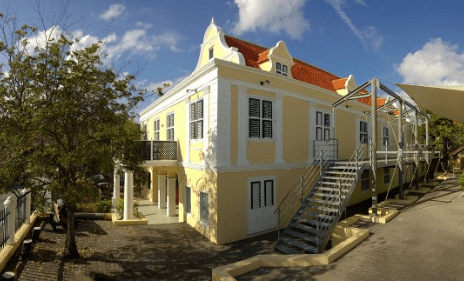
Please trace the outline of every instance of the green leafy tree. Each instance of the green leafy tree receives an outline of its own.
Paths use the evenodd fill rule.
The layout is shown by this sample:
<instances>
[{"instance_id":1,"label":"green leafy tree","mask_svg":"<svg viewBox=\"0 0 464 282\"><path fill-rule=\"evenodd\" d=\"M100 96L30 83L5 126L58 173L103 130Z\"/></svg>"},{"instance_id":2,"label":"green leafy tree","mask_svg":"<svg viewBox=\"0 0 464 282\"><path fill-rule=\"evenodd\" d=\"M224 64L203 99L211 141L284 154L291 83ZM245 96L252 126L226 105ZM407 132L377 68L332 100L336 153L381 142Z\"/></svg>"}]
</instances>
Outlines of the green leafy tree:
<instances>
[{"instance_id":1,"label":"green leafy tree","mask_svg":"<svg viewBox=\"0 0 464 282\"><path fill-rule=\"evenodd\" d=\"M4 40L0 42L0 53L6 58L6 62L2 67L0 75L0 188L4 194L13 184L21 184L35 192L50 191L55 199L62 199L67 210L67 235L65 254L74 258L78 256L74 227L74 213L78 204L86 197L94 197L99 194L93 175L112 171L116 160L121 160L128 169L135 169L142 160L138 145L141 134L140 127L132 121L134 116L133 109L142 98L145 91L138 90L133 84L134 76L128 75L122 76L104 66L100 57L101 51L101 42L83 49L76 49L74 44L79 41L68 34L62 34L57 38L47 38L42 46L32 48L28 38L38 34L34 27L24 26L12 34L11 41Z\"/></svg>"},{"instance_id":2,"label":"green leafy tree","mask_svg":"<svg viewBox=\"0 0 464 282\"><path fill-rule=\"evenodd\" d=\"M445 166L448 164L448 160L450 157L450 153L457 149L464 144L464 124L450 120L435 114L431 112L426 110L426 113L429 114L429 128L430 144L434 150L441 151L443 156L443 162ZM419 127L419 134L425 138L425 123Z\"/></svg>"}]
</instances>

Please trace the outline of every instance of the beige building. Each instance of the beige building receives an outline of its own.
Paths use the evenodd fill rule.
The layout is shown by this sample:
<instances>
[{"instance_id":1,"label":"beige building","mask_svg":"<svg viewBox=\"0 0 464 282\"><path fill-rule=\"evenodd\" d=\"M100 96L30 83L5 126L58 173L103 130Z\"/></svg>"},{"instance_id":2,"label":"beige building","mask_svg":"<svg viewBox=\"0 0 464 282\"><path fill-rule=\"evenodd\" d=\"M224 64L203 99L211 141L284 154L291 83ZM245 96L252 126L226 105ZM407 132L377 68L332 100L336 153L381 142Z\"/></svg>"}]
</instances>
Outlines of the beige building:
<instances>
[{"instance_id":1,"label":"beige building","mask_svg":"<svg viewBox=\"0 0 464 282\"><path fill-rule=\"evenodd\" d=\"M284 42L280 40L273 48L265 48L225 34L213 21L206 30L195 70L179 84L140 112L140 120L146 131L147 159L144 165L150 173L150 199L164 208L167 202L167 213L173 215L174 198L178 201L178 221L188 223L216 244L225 244L288 225L304 198L310 194L315 184L322 182L319 175L329 164L356 159L361 161L368 158L357 155L369 149L358 149L366 146L371 133L370 122L364 113L371 110L370 98L351 100L336 108L331 105L357 86L353 77L341 78L317 67L294 58ZM377 148L386 151L396 150L395 133L398 129L396 124L388 121L396 116L386 113L378 113ZM372 198L371 174L360 165L353 174L360 174L348 198L349 205ZM379 157L377 172L377 194L398 186L398 173L394 174L394 163L390 160L383 162ZM412 166L405 166L405 183L413 177ZM405 139L408 143L412 140L411 132L406 128ZM283 202L287 207L288 215L280 214ZM376 105L381 106L388 100L378 97ZM418 168L419 174L424 175L425 167L422 162Z\"/></svg>"}]
</instances>

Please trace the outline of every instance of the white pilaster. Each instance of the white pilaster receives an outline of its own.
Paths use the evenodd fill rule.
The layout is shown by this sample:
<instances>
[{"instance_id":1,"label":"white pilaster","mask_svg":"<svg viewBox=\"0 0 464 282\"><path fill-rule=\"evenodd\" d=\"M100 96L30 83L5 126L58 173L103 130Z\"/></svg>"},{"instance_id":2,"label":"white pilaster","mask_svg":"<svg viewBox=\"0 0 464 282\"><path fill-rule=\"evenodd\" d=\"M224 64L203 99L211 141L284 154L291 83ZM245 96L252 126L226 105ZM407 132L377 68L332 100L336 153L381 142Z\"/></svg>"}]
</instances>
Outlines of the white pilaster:
<instances>
[{"instance_id":1,"label":"white pilaster","mask_svg":"<svg viewBox=\"0 0 464 282\"><path fill-rule=\"evenodd\" d=\"M10 213L8 216L7 225L8 223L8 232L7 236L9 237L6 243L9 245L14 245L15 229L16 209L15 210L16 202L14 199L13 201L13 196L9 196L5 202L4 201L4 206Z\"/></svg>"},{"instance_id":2,"label":"white pilaster","mask_svg":"<svg viewBox=\"0 0 464 282\"><path fill-rule=\"evenodd\" d=\"M158 207L159 209L163 209L166 208L166 175L158 175Z\"/></svg>"},{"instance_id":3,"label":"white pilaster","mask_svg":"<svg viewBox=\"0 0 464 282\"><path fill-rule=\"evenodd\" d=\"M249 164L246 156L247 144L247 127L248 129L247 123L248 113L247 108L248 110L247 103L247 88L242 86L237 86L238 90L238 149L237 166L248 166Z\"/></svg>"},{"instance_id":4,"label":"white pilaster","mask_svg":"<svg viewBox=\"0 0 464 282\"><path fill-rule=\"evenodd\" d=\"M209 134L210 130L209 125L209 101L210 87L206 86L201 89L204 95L203 98L203 147L204 153L205 155L204 160L206 163L206 158L208 158L209 150Z\"/></svg>"},{"instance_id":5,"label":"white pilaster","mask_svg":"<svg viewBox=\"0 0 464 282\"><path fill-rule=\"evenodd\" d=\"M125 181L124 186L125 184L124 195L124 220L129 220L133 219L133 172L128 170L124 170L125 176Z\"/></svg>"},{"instance_id":6,"label":"white pilaster","mask_svg":"<svg viewBox=\"0 0 464 282\"><path fill-rule=\"evenodd\" d=\"M168 178L167 181L167 216L172 217L172 216L176 216L176 205L175 201L176 197L176 179L174 178Z\"/></svg>"},{"instance_id":7,"label":"white pilaster","mask_svg":"<svg viewBox=\"0 0 464 282\"><path fill-rule=\"evenodd\" d=\"M283 130L282 126L283 122L282 99L282 95L277 93L276 94L276 102L274 118L275 127L275 131L274 138L276 141L276 155L275 164L285 164L285 162L283 158Z\"/></svg>"},{"instance_id":8,"label":"white pilaster","mask_svg":"<svg viewBox=\"0 0 464 282\"><path fill-rule=\"evenodd\" d=\"M119 170L119 166L115 166L114 171L113 187L113 191L112 204L114 209L116 206L117 200L119 199L120 195L120 179Z\"/></svg>"},{"instance_id":9,"label":"white pilaster","mask_svg":"<svg viewBox=\"0 0 464 282\"><path fill-rule=\"evenodd\" d=\"M21 191L22 195L26 195L26 199L25 218L26 216L24 224L28 224L30 223L31 207L31 193L28 193L29 191L30 190L25 188Z\"/></svg>"},{"instance_id":10,"label":"white pilaster","mask_svg":"<svg viewBox=\"0 0 464 282\"><path fill-rule=\"evenodd\" d=\"M185 101L186 124L185 129L186 127L186 141L185 139L186 145L186 153L185 151L183 162L186 163L190 163L189 157L190 153L190 102L189 98L186 98Z\"/></svg>"}]
</instances>

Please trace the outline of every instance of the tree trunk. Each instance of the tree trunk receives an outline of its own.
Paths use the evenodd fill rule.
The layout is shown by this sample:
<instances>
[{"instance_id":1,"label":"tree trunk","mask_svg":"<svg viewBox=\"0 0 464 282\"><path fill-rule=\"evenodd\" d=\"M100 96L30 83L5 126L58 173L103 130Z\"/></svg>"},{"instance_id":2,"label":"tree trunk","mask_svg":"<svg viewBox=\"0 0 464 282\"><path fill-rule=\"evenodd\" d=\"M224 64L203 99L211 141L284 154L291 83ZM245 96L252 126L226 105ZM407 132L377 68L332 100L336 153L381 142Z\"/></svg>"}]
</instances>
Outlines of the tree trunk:
<instances>
[{"instance_id":1,"label":"tree trunk","mask_svg":"<svg viewBox=\"0 0 464 282\"><path fill-rule=\"evenodd\" d=\"M77 247L75 235L74 216L75 208L73 207L69 207L68 205L67 210L67 233L65 251L65 255L70 258L78 258L79 255Z\"/></svg>"}]
</instances>

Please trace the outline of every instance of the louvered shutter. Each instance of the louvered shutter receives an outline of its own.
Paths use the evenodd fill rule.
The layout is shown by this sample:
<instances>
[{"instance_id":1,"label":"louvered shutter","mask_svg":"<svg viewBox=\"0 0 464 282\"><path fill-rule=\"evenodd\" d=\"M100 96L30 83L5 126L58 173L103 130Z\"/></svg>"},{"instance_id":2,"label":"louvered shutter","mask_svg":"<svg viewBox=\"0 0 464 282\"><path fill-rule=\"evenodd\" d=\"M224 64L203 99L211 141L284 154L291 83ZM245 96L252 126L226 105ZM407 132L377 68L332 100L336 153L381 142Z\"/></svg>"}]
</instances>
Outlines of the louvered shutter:
<instances>
[{"instance_id":1,"label":"louvered shutter","mask_svg":"<svg viewBox=\"0 0 464 282\"><path fill-rule=\"evenodd\" d=\"M330 127L330 115L328 114L324 114L324 126L329 127Z\"/></svg>"},{"instance_id":2,"label":"louvered shutter","mask_svg":"<svg viewBox=\"0 0 464 282\"><path fill-rule=\"evenodd\" d=\"M196 122L196 135L197 133L196 138L198 139L202 139L203 137L203 120L200 120Z\"/></svg>"},{"instance_id":3,"label":"louvered shutter","mask_svg":"<svg viewBox=\"0 0 464 282\"><path fill-rule=\"evenodd\" d=\"M260 120L258 119L250 119L249 122L249 137L252 138L259 138L260 136Z\"/></svg>"},{"instance_id":4,"label":"louvered shutter","mask_svg":"<svg viewBox=\"0 0 464 282\"><path fill-rule=\"evenodd\" d=\"M197 133L197 131L196 122L191 122L190 125L190 139L196 139Z\"/></svg>"},{"instance_id":5,"label":"louvered shutter","mask_svg":"<svg viewBox=\"0 0 464 282\"><path fill-rule=\"evenodd\" d=\"M203 117L203 100L199 100L196 104L196 110L197 108L196 112L197 116L196 114L196 119L202 119Z\"/></svg>"},{"instance_id":6,"label":"louvered shutter","mask_svg":"<svg viewBox=\"0 0 464 282\"><path fill-rule=\"evenodd\" d=\"M196 110L195 103L191 103L190 106L190 121L192 121L196 120Z\"/></svg>"},{"instance_id":7,"label":"louvered shutter","mask_svg":"<svg viewBox=\"0 0 464 282\"><path fill-rule=\"evenodd\" d=\"M273 180L266 180L265 182L264 180L265 192L265 206L270 206L274 205L274 193Z\"/></svg>"},{"instance_id":8,"label":"louvered shutter","mask_svg":"<svg viewBox=\"0 0 464 282\"><path fill-rule=\"evenodd\" d=\"M249 100L249 117L255 117L260 118L260 100L251 98Z\"/></svg>"},{"instance_id":9,"label":"louvered shutter","mask_svg":"<svg viewBox=\"0 0 464 282\"><path fill-rule=\"evenodd\" d=\"M252 182L251 185L251 209L260 208L261 206L261 182Z\"/></svg>"},{"instance_id":10,"label":"louvered shutter","mask_svg":"<svg viewBox=\"0 0 464 282\"><path fill-rule=\"evenodd\" d=\"M267 118L271 119L272 117L272 102L270 101L262 101L262 103L263 113L262 118Z\"/></svg>"},{"instance_id":11,"label":"louvered shutter","mask_svg":"<svg viewBox=\"0 0 464 282\"><path fill-rule=\"evenodd\" d=\"M171 119L171 125L173 128L174 124L174 114L172 114L170 115Z\"/></svg>"},{"instance_id":12,"label":"louvered shutter","mask_svg":"<svg viewBox=\"0 0 464 282\"><path fill-rule=\"evenodd\" d=\"M264 120L262 121L263 125L263 138L272 138L272 121L268 120Z\"/></svg>"}]
</instances>

